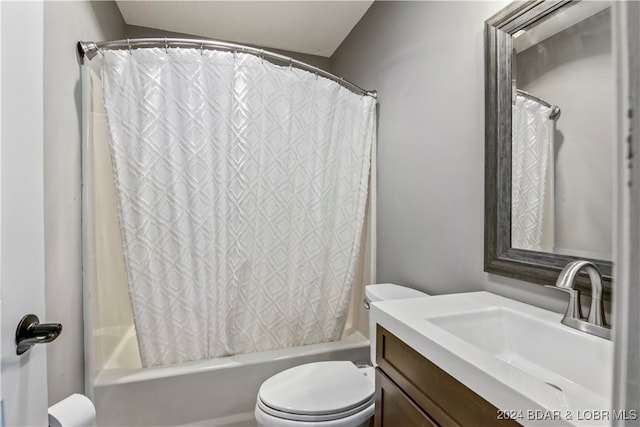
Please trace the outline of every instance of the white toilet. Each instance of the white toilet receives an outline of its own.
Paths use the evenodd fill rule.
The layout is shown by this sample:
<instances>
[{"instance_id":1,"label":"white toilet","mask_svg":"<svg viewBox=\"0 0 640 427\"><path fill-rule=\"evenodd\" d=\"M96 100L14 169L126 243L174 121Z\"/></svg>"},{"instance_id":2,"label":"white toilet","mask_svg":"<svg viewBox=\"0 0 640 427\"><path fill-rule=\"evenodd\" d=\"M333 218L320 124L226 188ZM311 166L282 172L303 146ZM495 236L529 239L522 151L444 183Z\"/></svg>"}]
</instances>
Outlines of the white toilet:
<instances>
[{"instance_id":1,"label":"white toilet","mask_svg":"<svg viewBox=\"0 0 640 427\"><path fill-rule=\"evenodd\" d=\"M306 364L291 368L277 374L266 380L260 388L255 409L255 417L259 427L361 427L368 426L374 412L374 368L370 366L359 367L349 361L326 361ZM428 295L413 289L391 284L368 285L365 289L366 299L371 302L387 300L423 297ZM371 346L371 362L375 362L375 326L370 324Z\"/></svg>"}]
</instances>

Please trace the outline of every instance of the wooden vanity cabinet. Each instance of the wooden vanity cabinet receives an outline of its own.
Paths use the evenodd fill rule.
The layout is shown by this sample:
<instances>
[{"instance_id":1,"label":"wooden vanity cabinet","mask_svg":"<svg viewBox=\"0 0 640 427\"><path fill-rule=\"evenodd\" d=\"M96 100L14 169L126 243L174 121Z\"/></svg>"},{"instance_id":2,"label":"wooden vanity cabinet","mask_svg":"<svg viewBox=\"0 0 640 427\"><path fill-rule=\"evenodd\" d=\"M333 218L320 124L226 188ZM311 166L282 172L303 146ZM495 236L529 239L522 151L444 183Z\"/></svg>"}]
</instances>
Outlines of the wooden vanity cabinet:
<instances>
[{"instance_id":1,"label":"wooden vanity cabinet","mask_svg":"<svg viewBox=\"0 0 640 427\"><path fill-rule=\"evenodd\" d=\"M376 386L374 423L376 427L448 426L519 426L514 420L499 420L499 411L495 407L457 380L445 372L378 324L376 335Z\"/></svg>"}]
</instances>

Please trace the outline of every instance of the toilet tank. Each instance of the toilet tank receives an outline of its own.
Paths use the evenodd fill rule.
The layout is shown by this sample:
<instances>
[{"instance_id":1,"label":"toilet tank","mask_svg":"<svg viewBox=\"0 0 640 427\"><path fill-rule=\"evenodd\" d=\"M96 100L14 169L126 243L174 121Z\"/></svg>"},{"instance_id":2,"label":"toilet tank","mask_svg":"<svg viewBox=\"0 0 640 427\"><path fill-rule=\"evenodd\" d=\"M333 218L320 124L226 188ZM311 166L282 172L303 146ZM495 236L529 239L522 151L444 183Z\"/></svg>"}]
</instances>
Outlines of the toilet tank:
<instances>
[{"instance_id":1,"label":"toilet tank","mask_svg":"<svg viewBox=\"0 0 640 427\"><path fill-rule=\"evenodd\" d=\"M428 296L428 294L407 287L389 283L385 283L383 284L377 284L367 285L365 288L365 307L369 308L369 303L382 301L415 298ZM376 344L376 331L375 324L372 323L371 317L369 317L370 352L371 363L375 366Z\"/></svg>"}]
</instances>

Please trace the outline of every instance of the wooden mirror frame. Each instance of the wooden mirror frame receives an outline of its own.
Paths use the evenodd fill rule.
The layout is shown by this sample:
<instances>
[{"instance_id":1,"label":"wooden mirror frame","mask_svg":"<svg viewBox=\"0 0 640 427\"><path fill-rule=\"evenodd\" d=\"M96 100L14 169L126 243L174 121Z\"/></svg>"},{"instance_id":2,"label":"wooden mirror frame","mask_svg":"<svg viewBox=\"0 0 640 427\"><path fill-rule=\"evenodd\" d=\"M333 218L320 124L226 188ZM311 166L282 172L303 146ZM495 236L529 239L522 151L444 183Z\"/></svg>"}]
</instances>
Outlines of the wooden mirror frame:
<instances>
[{"instance_id":1,"label":"wooden mirror frame","mask_svg":"<svg viewBox=\"0 0 640 427\"><path fill-rule=\"evenodd\" d=\"M485 218L484 271L513 278L544 285L553 285L563 267L573 260L586 259L594 263L602 273L605 299L610 299L612 284L612 262L593 259L513 248L511 244L511 155L512 133L512 35L522 29L562 7L569 7L572 1L564 0L535 0L526 2L517 1L509 5L485 21ZM578 278L578 286L583 293L590 294L590 286L586 276Z\"/></svg>"}]
</instances>

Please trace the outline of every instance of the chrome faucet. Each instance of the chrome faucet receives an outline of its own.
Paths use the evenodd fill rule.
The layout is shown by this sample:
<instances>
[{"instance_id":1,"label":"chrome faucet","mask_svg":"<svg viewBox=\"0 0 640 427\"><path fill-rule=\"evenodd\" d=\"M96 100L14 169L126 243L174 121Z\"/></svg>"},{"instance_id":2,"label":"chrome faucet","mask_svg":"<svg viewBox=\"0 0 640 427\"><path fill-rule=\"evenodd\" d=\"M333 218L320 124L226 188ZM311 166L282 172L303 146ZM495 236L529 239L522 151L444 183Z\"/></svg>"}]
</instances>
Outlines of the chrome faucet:
<instances>
[{"instance_id":1,"label":"chrome faucet","mask_svg":"<svg viewBox=\"0 0 640 427\"><path fill-rule=\"evenodd\" d=\"M579 330L607 339L611 339L611 329L606 322L602 297L603 290L602 285L602 278L600 272L592 262L581 260L571 262L565 266L558 277L555 286L545 285L548 287L560 290L570 294L569 304L561 323ZM576 277L581 271L585 271L590 276L592 298L588 315L585 320L582 315L580 297L580 291L575 288L575 281Z\"/></svg>"}]
</instances>

